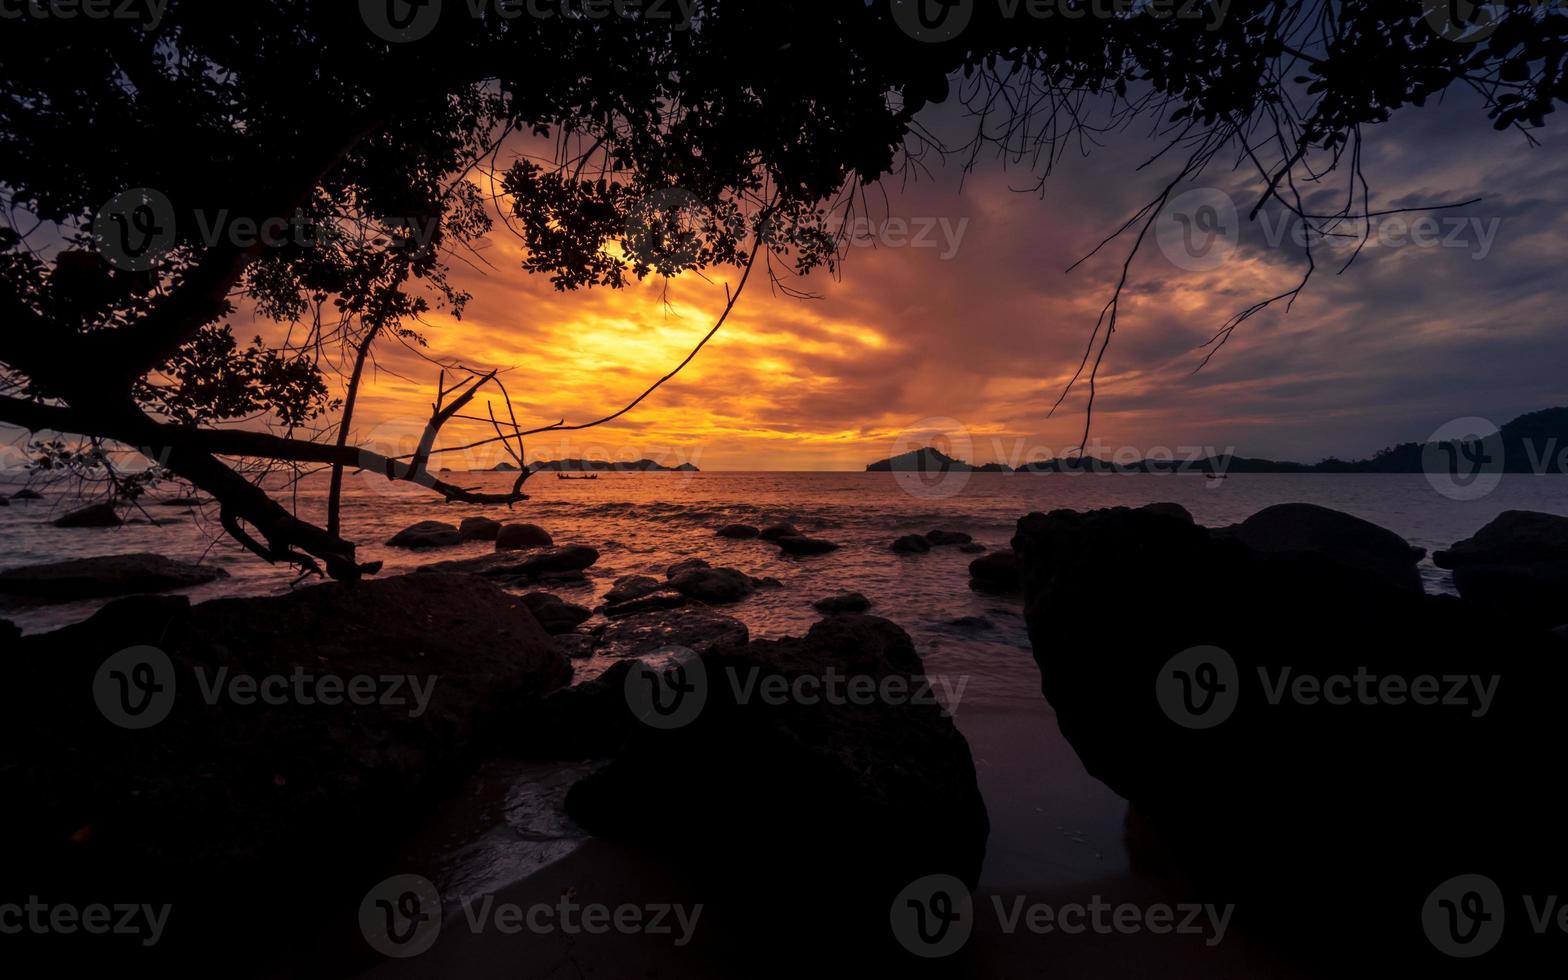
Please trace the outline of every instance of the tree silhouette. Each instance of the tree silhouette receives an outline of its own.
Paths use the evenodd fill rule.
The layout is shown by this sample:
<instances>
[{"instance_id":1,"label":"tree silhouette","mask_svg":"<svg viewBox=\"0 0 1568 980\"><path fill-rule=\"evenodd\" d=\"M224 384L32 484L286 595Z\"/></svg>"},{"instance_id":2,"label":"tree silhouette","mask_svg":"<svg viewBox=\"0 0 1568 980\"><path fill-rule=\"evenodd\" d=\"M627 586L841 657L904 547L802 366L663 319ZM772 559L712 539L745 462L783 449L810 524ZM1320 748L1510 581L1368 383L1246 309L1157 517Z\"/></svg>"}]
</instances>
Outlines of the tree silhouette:
<instances>
[{"instance_id":1,"label":"tree silhouette","mask_svg":"<svg viewBox=\"0 0 1568 980\"><path fill-rule=\"evenodd\" d=\"M0 316L0 423L87 437L89 458L113 472L104 441L131 446L216 499L224 529L261 557L350 580L369 570L341 536L336 501L344 469L364 469L422 486L450 502L521 502L526 465L509 493L483 494L431 475L435 456L497 442L521 465L529 434L604 424L634 408L674 372L601 420L525 427L517 421L498 366L427 355L438 378L426 435L411 455L388 459L353 445L350 425L360 377L378 342L428 348L422 315L439 308L460 316L467 299L447 274L492 230L492 208L526 247L523 268L572 291L727 265L793 291L793 276L837 264L847 243L828 219L863 208L875 181L956 154L968 168L995 154L1044 178L1070 146L1140 115L1153 119L1160 151L1185 161L1167 189L1117 231L1141 243L1175 188L1227 154L1260 175L1260 203L1277 200L1320 231L1370 217L1370 192L1358 182L1362 129L1460 84L1482 91L1499 128L1537 126L1565 94L1563 14L1546 3L1507 3L1453 13L1446 2L1164 4L1062 0L1054 17L1020 16L1014 3L697 0L687 21L677 7L538 18L507 2L278 0L139 2L98 18L40 16L8 22L0 33ZM335 483L325 527L292 512L257 484L277 463L331 468ZM972 141L941 146L918 125L918 110L956 94L977 120ZM228 320L242 306L290 327L283 344L241 343ZM1342 165L1351 186L1341 210L1316 215L1302 194ZM1119 286L1096 325L1080 371L1092 383L1117 325ZM465 447L438 446L441 427L454 417L486 419L496 435ZM501 153L520 139L549 144L551 154L501 165ZM1299 289L1242 312L1214 337L1217 347L1244 321ZM494 398L485 416L461 415L483 391ZM717 331L740 297L736 287L712 330ZM1189 7L1213 16L1157 15Z\"/></svg>"}]
</instances>

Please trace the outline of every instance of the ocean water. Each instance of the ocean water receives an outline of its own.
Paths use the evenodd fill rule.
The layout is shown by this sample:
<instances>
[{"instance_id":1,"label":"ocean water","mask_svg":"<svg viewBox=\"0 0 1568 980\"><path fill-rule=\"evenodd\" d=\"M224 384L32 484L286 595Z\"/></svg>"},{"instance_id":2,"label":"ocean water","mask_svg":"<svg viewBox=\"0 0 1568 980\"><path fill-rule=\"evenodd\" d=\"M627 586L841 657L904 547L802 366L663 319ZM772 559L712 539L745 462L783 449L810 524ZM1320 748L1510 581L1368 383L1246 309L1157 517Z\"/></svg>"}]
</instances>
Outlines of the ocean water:
<instances>
[{"instance_id":1,"label":"ocean water","mask_svg":"<svg viewBox=\"0 0 1568 980\"><path fill-rule=\"evenodd\" d=\"M976 594L967 587L970 556L948 546L914 558L893 554L889 544L901 535L941 528L967 532L991 548L1006 548L1019 517L1030 512L1176 501L1210 527L1234 523L1274 503L1305 501L1336 508L1389 528L1430 552L1466 537L1506 509L1528 509L1568 515L1568 476L1509 475L1478 500L1458 500L1422 475L1234 475L1222 480L1176 475L796 473L605 474L595 481L562 481L541 473L527 483L531 499L512 508L444 505L425 491L365 474L350 475L344 502L345 535L360 544L360 560L384 560L389 575L421 564L488 553L488 542L417 554L387 547L382 542L411 523L433 519L455 523L472 514L542 525L560 544L587 543L602 553L587 582L554 588L566 600L595 607L619 576L644 573L661 579L672 562L694 556L783 582L723 611L746 622L755 638L800 634L819 618L810 603L837 592L860 591L874 602L872 610L911 632L935 689L970 742L993 825L983 885L1090 882L1130 873L1119 837L1125 804L1083 770L1042 696L1017 600ZM561 813L560 798L578 771L545 772L500 761L481 780L493 789L446 818L438 840L422 848L448 897L499 889L571 851L583 837ZM294 572L268 566L228 542L209 509L146 504L146 518L119 529L57 529L48 522L80 502L52 496L0 508L0 568L85 556L149 551L221 565L232 577L188 591L193 601L226 595L280 593L292 587ZM713 531L731 521L762 525L784 520L844 546L830 555L796 559L763 542L719 539ZM101 602L0 608L0 614L33 633L88 616ZM304 518L323 519L325 476L304 481L286 495ZM507 474L447 474L462 485L501 491L512 483ZM1428 592L1453 591L1450 578L1427 560L1421 566ZM963 617L985 617L990 628L953 625Z\"/></svg>"}]
</instances>

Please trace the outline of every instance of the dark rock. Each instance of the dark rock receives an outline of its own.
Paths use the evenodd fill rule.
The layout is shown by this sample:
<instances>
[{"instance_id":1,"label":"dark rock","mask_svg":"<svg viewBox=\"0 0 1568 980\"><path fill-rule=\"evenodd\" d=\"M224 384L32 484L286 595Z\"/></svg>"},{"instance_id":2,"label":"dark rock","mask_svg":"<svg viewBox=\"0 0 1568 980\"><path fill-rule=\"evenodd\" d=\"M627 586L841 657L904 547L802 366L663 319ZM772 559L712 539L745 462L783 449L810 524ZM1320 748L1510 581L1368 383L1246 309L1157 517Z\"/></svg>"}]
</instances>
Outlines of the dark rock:
<instances>
[{"instance_id":1,"label":"dark rock","mask_svg":"<svg viewBox=\"0 0 1568 980\"><path fill-rule=\"evenodd\" d=\"M22 632L20 628L8 620L0 620L0 642L7 642L21 638Z\"/></svg>"},{"instance_id":2,"label":"dark rock","mask_svg":"<svg viewBox=\"0 0 1568 980\"><path fill-rule=\"evenodd\" d=\"M616 605L634 600L658 591L666 587L664 583L649 576L625 576L616 580L611 591L605 595L604 600L608 605Z\"/></svg>"},{"instance_id":3,"label":"dark rock","mask_svg":"<svg viewBox=\"0 0 1568 980\"><path fill-rule=\"evenodd\" d=\"M88 558L12 569L0 573L0 593L63 601L77 599L162 592L196 586L229 576L222 568L178 562L156 554L131 554Z\"/></svg>"},{"instance_id":4,"label":"dark rock","mask_svg":"<svg viewBox=\"0 0 1568 980\"><path fill-rule=\"evenodd\" d=\"M744 905L757 928L774 930L806 897L828 942L886 933L888 910L899 891L923 876L948 873L974 887L984 854L988 822L967 743L938 704L921 698L815 699L765 698L755 692L840 676L924 690L921 663L907 634L887 621L863 616L835 616L814 625L805 638L754 642L742 649L701 654L704 697L692 721L670 729L633 724L612 761L575 785L567 795L567 812L595 835L634 840L678 854L682 865ZM768 874L736 855L756 853L759 841L766 841Z\"/></svg>"},{"instance_id":5,"label":"dark rock","mask_svg":"<svg viewBox=\"0 0 1568 980\"><path fill-rule=\"evenodd\" d=\"M594 635L582 633L570 632L555 636L556 644L571 660L580 660L590 658L593 654L596 641Z\"/></svg>"},{"instance_id":6,"label":"dark rock","mask_svg":"<svg viewBox=\"0 0 1568 980\"><path fill-rule=\"evenodd\" d=\"M193 606L182 597L148 596L117 600L83 623L15 642L6 659L9 682L28 695L9 699L0 718L0 795L28 805L0 809L0 856L10 887L25 887L35 873L53 881L68 867L115 893L131 883L188 894L219 907L219 917L259 914L299 891L299 881L325 882L328 868L367 874L495 743L497 733L571 676L568 662L517 597L470 576L421 575L313 586L278 596L220 599ZM132 733L109 722L99 704L118 705L109 687L102 699L87 696L111 656L136 646L153 646L166 657L172 706L163 721ZM90 849L70 842L84 825L92 828ZM234 692L209 699L203 689L217 685ZM201 917L193 905L186 927Z\"/></svg>"},{"instance_id":7,"label":"dark rock","mask_svg":"<svg viewBox=\"0 0 1568 980\"><path fill-rule=\"evenodd\" d=\"M973 583L982 588L997 591L1013 591L1020 587L1021 581L1017 555L1011 550L993 552L970 563L969 570Z\"/></svg>"},{"instance_id":8,"label":"dark rock","mask_svg":"<svg viewBox=\"0 0 1568 980\"><path fill-rule=\"evenodd\" d=\"M0 495L0 507L5 507L10 506L10 500L6 497L4 495Z\"/></svg>"},{"instance_id":9,"label":"dark rock","mask_svg":"<svg viewBox=\"0 0 1568 980\"><path fill-rule=\"evenodd\" d=\"M784 587L784 583L777 578L770 576L752 578L753 587L760 588L778 589Z\"/></svg>"},{"instance_id":10,"label":"dark rock","mask_svg":"<svg viewBox=\"0 0 1568 980\"><path fill-rule=\"evenodd\" d=\"M1030 514L1013 540L1023 573L1026 620L1043 687L1062 731L1087 768L1160 830L1175 868L1254 902L1286 929L1309 909L1334 901L1344 941L1412 939L1414 953L1426 945L1418 930L1403 932L1436 883L1474 867L1523 889L1566 879L1568 851L1553 798L1560 693L1568 676L1568 645L1543 631L1522 629L1462 599L1421 595L1393 576L1375 575L1316 551L1257 552L1230 536L1139 510ZM1462 677L1461 703L1411 703L1418 679L1430 678L1429 697L1449 698ZM1335 688L1307 686L1347 677L1348 703L1329 703ZM1221 648L1206 675L1196 648ZM1383 678L1397 680L1399 699L1380 697ZM1369 697L1358 693L1356 677L1371 677ZM1346 881L1356 882L1356 902L1343 899Z\"/></svg>"},{"instance_id":11,"label":"dark rock","mask_svg":"<svg viewBox=\"0 0 1568 980\"><path fill-rule=\"evenodd\" d=\"M970 554L985 554L988 550L986 545L979 543L969 543L960 545L958 549L961 553Z\"/></svg>"},{"instance_id":12,"label":"dark rock","mask_svg":"<svg viewBox=\"0 0 1568 980\"><path fill-rule=\"evenodd\" d=\"M890 547L893 551L902 554L925 554L931 550L931 545L926 538L918 535L906 535L895 540Z\"/></svg>"},{"instance_id":13,"label":"dark rock","mask_svg":"<svg viewBox=\"0 0 1568 980\"><path fill-rule=\"evenodd\" d=\"M1360 570L1409 591L1420 592L1422 587L1417 565L1425 553L1423 549L1413 547L1400 536L1367 521L1321 506L1303 503L1287 503L1266 508L1239 524L1220 532L1234 536L1254 551L1284 555L1312 553Z\"/></svg>"},{"instance_id":14,"label":"dark rock","mask_svg":"<svg viewBox=\"0 0 1568 980\"><path fill-rule=\"evenodd\" d=\"M759 533L759 537L765 541L775 542L784 537L798 537L802 534L792 523L782 522L763 528Z\"/></svg>"},{"instance_id":15,"label":"dark rock","mask_svg":"<svg viewBox=\"0 0 1568 980\"><path fill-rule=\"evenodd\" d=\"M730 539L742 540L759 538L760 532L755 526L743 524L729 524L717 530L717 536Z\"/></svg>"},{"instance_id":16,"label":"dark rock","mask_svg":"<svg viewBox=\"0 0 1568 980\"><path fill-rule=\"evenodd\" d=\"M440 562L418 568L419 573L471 574L499 581L522 582L573 575L593 565L599 558L598 550L587 546L574 545L557 548L551 548L525 554L495 553L474 558Z\"/></svg>"},{"instance_id":17,"label":"dark rock","mask_svg":"<svg viewBox=\"0 0 1568 980\"><path fill-rule=\"evenodd\" d=\"M122 526L123 522L114 504L106 502L88 506L66 514L53 521L54 526L64 528L94 528Z\"/></svg>"},{"instance_id":18,"label":"dark rock","mask_svg":"<svg viewBox=\"0 0 1568 980\"><path fill-rule=\"evenodd\" d=\"M508 524L499 529L496 539L496 551L519 550L553 546L554 542L552 537L547 531L533 524Z\"/></svg>"},{"instance_id":19,"label":"dark rock","mask_svg":"<svg viewBox=\"0 0 1568 980\"><path fill-rule=\"evenodd\" d=\"M422 521L403 530L386 542L387 546L419 550L457 546L463 540L457 528L445 523L436 521Z\"/></svg>"},{"instance_id":20,"label":"dark rock","mask_svg":"<svg viewBox=\"0 0 1568 980\"><path fill-rule=\"evenodd\" d=\"M1434 563L1453 572L1455 585L1461 595L1499 613L1533 625L1550 627L1568 620L1568 518L1538 512L1506 511L1472 536L1433 556Z\"/></svg>"},{"instance_id":21,"label":"dark rock","mask_svg":"<svg viewBox=\"0 0 1568 980\"><path fill-rule=\"evenodd\" d=\"M1557 636L1568 642L1568 624L1564 624L1553 628L1552 632Z\"/></svg>"},{"instance_id":22,"label":"dark rock","mask_svg":"<svg viewBox=\"0 0 1568 980\"><path fill-rule=\"evenodd\" d=\"M597 653L614 657L642 657L673 647L681 647L701 653L734 651L744 647L749 639L749 631L744 623L700 605L691 605L683 608L649 611L616 619L597 630Z\"/></svg>"},{"instance_id":23,"label":"dark rock","mask_svg":"<svg viewBox=\"0 0 1568 980\"><path fill-rule=\"evenodd\" d=\"M733 568L713 568L705 567L687 567L670 579L668 585L689 598L711 605L726 604L740 601L753 593L754 587L750 576Z\"/></svg>"},{"instance_id":24,"label":"dark rock","mask_svg":"<svg viewBox=\"0 0 1568 980\"><path fill-rule=\"evenodd\" d=\"M983 616L973 615L958 618L950 621L949 625L960 628L967 629L983 630L994 629L996 625L993 621Z\"/></svg>"},{"instance_id":25,"label":"dark rock","mask_svg":"<svg viewBox=\"0 0 1568 980\"><path fill-rule=\"evenodd\" d=\"M668 587L661 587L661 591L646 594L638 598L605 607L603 611L607 618L616 619L648 613L681 608L688 604L688 597L678 592L662 590Z\"/></svg>"},{"instance_id":26,"label":"dark rock","mask_svg":"<svg viewBox=\"0 0 1568 980\"><path fill-rule=\"evenodd\" d=\"M637 661L629 659L612 664L605 672L589 681L556 691L538 703L533 709L519 717L507 735L507 748L525 759L551 762L605 758L622 745L634 726L640 724L632 713L626 694L627 677L637 666Z\"/></svg>"},{"instance_id":27,"label":"dark rock","mask_svg":"<svg viewBox=\"0 0 1568 980\"><path fill-rule=\"evenodd\" d=\"M687 558L672 564L666 570L666 579L673 579L686 570L706 568L710 567L708 562L700 558Z\"/></svg>"},{"instance_id":28,"label":"dark rock","mask_svg":"<svg viewBox=\"0 0 1568 980\"><path fill-rule=\"evenodd\" d=\"M1189 511L1181 505L1173 502L1157 502L1145 505L1140 509L1146 512L1163 515L1174 518L1188 524L1195 524L1195 520Z\"/></svg>"},{"instance_id":29,"label":"dark rock","mask_svg":"<svg viewBox=\"0 0 1568 980\"><path fill-rule=\"evenodd\" d=\"M522 600L543 629L552 636L570 633L594 615L590 610L564 601L554 594L547 592L534 592L523 596Z\"/></svg>"},{"instance_id":30,"label":"dark rock","mask_svg":"<svg viewBox=\"0 0 1568 980\"><path fill-rule=\"evenodd\" d=\"M813 603L813 608L825 615L852 614L864 613L872 606L872 602L860 592L848 592L820 599Z\"/></svg>"},{"instance_id":31,"label":"dark rock","mask_svg":"<svg viewBox=\"0 0 1568 980\"><path fill-rule=\"evenodd\" d=\"M825 554L839 549L840 545L829 541L801 536L789 536L778 538L776 542L783 553L795 556L812 556Z\"/></svg>"},{"instance_id":32,"label":"dark rock","mask_svg":"<svg viewBox=\"0 0 1568 980\"><path fill-rule=\"evenodd\" d=\"M459 526L459 532L463 541L496 541L503 526L499 521L483 517L476 517L464 518Z\"/></svg>"},{"instance_id":33,"label":"dark rock","mask_svg":"<svg viewBox=\"0 0 1568 980\"><path fill-rule=\"evenodd\" d=\"M972 543L972 538L968 533L937 529L927 533L925 538L932 546L963 545Z\"/></svg>"},{"instance_id":34,"label":"dark rock","mask_svg":"<svg viewBox=\"0 0 1568 980\"><path fill-rule=\"evenodd\" d=\"M12 495L10 499L14 501L27 500L39 500L44 499L42 494L31 489L24 489Z\"/></svg>"}]
</instances>

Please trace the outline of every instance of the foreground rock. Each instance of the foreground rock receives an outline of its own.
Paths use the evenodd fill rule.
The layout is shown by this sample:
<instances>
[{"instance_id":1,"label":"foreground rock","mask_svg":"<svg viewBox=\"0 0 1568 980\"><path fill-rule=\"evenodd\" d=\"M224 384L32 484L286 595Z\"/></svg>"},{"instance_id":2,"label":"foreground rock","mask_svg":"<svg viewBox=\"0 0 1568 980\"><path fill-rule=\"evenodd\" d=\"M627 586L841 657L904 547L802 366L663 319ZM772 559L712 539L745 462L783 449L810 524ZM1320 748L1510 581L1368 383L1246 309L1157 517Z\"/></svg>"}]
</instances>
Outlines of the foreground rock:
<instances>
[{"instance_id":1,"label":"foreground rock","mask_svg":"<svg viewBox=\"0 0 1568 980\"><path fill-rule=\"evenodd\" d=\"M1281 555L1314 554L1370 574L1394 586L1415 592L1423 591L1417 565L1425 553L1424 549L1413 547L1400 536L1362 519L1313 504L1289 503L1269 507L1221 533L1233 535L1254 551Z\"/></svg>"},{"instance_id":2,"label":"foreground rock","mask_svg":"<svg viewBox=\"0 0 1568 980\"><path fill-rule=\"evenodd\" d=\"M569 665L520 600L473 576L425 575L310 587L277 597L217 600L194 606L178 596L119 599L82 624L13 642L6 661L10 691L0 718L0 794L20 804L0 808L0 855L10 888L80 888L91 895L136 893L184 911L174 942L223 933L285 903L314 916L379 866L393 841L493 743L496 732L570 677ZM133 691L127 707L116 677L154 681ZM167 713L161 721L130 732L115 721L157 720L146 712ZM143 645L156 652L108 663L120 651Z\"/></svg>"},{"instance_id":3,"label":"foreground rock","mask_svg":"<svg viewBox=\"0 0 1568 980\"><path fill-rule=\"evenodd\" d=\"M124 523L115 505L106 502L92 505L68 513L53 521L54 526L64 528L89 528L118 527Z\"/></svg>"},{"instance_id":4,"label":"foreground rock","mask_svg":"<svg viewBox=\"0 0 1568 980\"><path fill-rule=\"evenodd\" d=\"M464 541L458 528L444 522L432 521L424 521L415 524L401 531L386 542L387 546L418 550L424 550L456 546Z\"/></svg>"},{"instance_id":5,"label":"foreground rock","mask_svg":"<svg viewBox=\"0 0 1568 980\"><path fill-rule=\"evenodd\" d=\"M854 614L866 612L872 605L871 601L860 592L850 592L820 599L813 603L813 608L825 615Z\"/></svg>"},{"instance_id":6,"label":"foreground rock","mask_svg":"<svg viewBox=\"0 0 1568 980\"><path fill-rule=\"evenodd\" d=\"M775 540L782 552L794 556L813 556L826 554L839 549L840 545L829 541L796 535L779 537Z\"/></svg>"},{"instance_id":7,"label":"foreground rock","mask_svg":"<svg viewBox=\"0 0 1568 980\"><path fill-rule=\"evenodd\" d=\"M1568 622L1568 518L1537 512L1507 510L1472 536L1433 556L1434 563L1453 572L1455 585L1461 595L1511 617L1533 625L1552 626Z\"/></svg>"},{"instance_id":8,"label":"foreground rock","mask_svg":"<svg viewBox=\"0 0 1568 980\"><path fill-rule=\"evenodd\" d=\"M760 534L759 529L751 525L741 524L731 524L720 528L717 532L718 537L737 540L745 540L758 538Z\"/></svg>"},{"instance_id":9,"label":"foreground rock","mask_svg":"<svg viewBox=\"0 0 1568 980\"><path fill-rule=\"evenodd\" d=\"M589 609L566 602L554 594L546 592L535 592L523 596L522 601L545 631L554 636L572 633L577 627L591 618L593 614Z\"/></svg>"},{"instance_id":10,"label":"foreground rock","mask_svg":"<svg viewBox=\"0 0 1568 980\"><path fill-rule=\"evenodd\" d=\"M575 785L567 797L568 814L596 835L636 840L677 854L686 866L743 900L751 923L765 935L794 935L790 909L812 908L814 935L842 939L886 934L892 900L910 883L929 874L949 874L974 886L983 860L988 821L967 743L944 711L918 693L857 703L837 698L768 698L756 692L819 683L832 676L861 678L874 688L925 691L921 663L907 634L884 619L841 615L816 624L805 638L754 642L739 650L706 653L679 675L700 694L688 721L677 727L631 726L624 747L609 764ZM653 678L631 676L628 690Z\"/></svg>"},{"instance_id":11,"label":"foreground rock","mask_svg":"<svg viewBox=\"0 0 1568 980\"><path fill-rule=\"evenodd\" d=\"M459 532L463 541L495 541L503 527L499 521L477 516L464 519L459 526Z\"/></svg>"},{"instance_id":12,"label":"foreground rock","mask_svg":"<svg viewBox=\"0 0 1568 980\"><path fill-rule=\"evenodd\" d=\"M1172 502L1158 502L1144 505L1140 510L1173 518L1187 524L1192 524L1196 523L1191 513L1182 505Z\"/></svg>"},{"instance_id":13,"label":"foreground rock","mask_svg":"<svg viewBox=\"0 0 1568 980\"><path fill-rule=\"evenodd\" d=\"M1063 731L1089 771L1134 805L1141 837L1158 839L1170 863L1278 916L1278 926L1305 923L1308 909L1336 908L1336 939L1410 943L1410 956L1436 957L1414 924L1435 884L1477 868L1524 894L1568 880L1568 847L1553 803L1559 696L1568 678L1568 645L1544 631L1521 630L1463 600L1422 595L1400 580L1328 557L1346 543L1330 524L1326 549L1305 538L1288 552L1252 550L1241 539L1146 512L1122 509L1080 514L1064 511L1024 518L1013 541L1023 572L1027 623L1045 694ZM1353 880L1357 896L1347 901L1343 888Z\"/></svg>"},{"instance_id":14,"label":"foreground rock","mask_svg":"<svg viewBox=\"0 0 1568 980\"><path fill-rule=\"evenodd\" d=\"M89 558L11 569L0 573L0 593L58 601L162 592L192 587L228 577L228 572L218 567L183 563L155 554L132 554Z\"/></svg>"},{"instance_id":15,"label":"foreground rock","mask_svg":"<svg viewBox=\"0 0 1568 980\"><path fill-rule=\"evenodd\" d=\"M510 524L502 527L495 538L497 551L520 550L554 546L553 537L544 529L532 524Z\"/></svg>"},{"instance_id":16,"label":"foreground rock","mask_svg":"<svg viewBox=\"0 0 1568 980\"><path fill-rule=\"evenodd\" d=\"M556 578L580 576L581 572L598 561L599 551L589 546L573 545L557 548L541 549L524 554L510 553L496 553L475 558L442 562L420 567L418 573L470 574L507 583L521 583Z\"/></svg>"}]
</instances>

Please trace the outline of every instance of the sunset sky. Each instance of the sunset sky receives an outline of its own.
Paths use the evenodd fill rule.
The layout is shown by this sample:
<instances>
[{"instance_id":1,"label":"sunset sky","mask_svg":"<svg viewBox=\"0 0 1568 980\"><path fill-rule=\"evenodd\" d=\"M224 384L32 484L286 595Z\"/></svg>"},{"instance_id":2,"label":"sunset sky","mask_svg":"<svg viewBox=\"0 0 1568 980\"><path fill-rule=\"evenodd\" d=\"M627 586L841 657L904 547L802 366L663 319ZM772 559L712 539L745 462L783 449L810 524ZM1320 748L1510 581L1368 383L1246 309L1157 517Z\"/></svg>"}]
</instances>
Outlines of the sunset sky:
<instances>
[{"instance_id":1,"label":"sunset sky","mask_svg":"<svg viewBox=\"0 0 1568 980\"><path fill-rule=\"evenodd\" d=\"M1549 128L1534 149L1518 133L1495 133L1473 99L1457 98L1370 129L1366 171L1381 208L1482 197L1480 204L1438 214L1438 243L1417 246L1396 226L1339 276L1346 250L1322 257L1312 286L1289 314L1273 310L1246 324L1210 366L1195 377L1200 345L1234 312L1293 284L1304 268L1298 247L1267 241L1280 225L1244 227L1241 246L1211 270L1177 267L1152 239L1136 264L1119 331L1103 370L1093 433L1102 453L1189 447L1310 461L1329 455L1363 456L1396 441L1420 440L1454 417L1480 415L1500 423L1528 410L1568 403L1568 334L1564 330L1564 141ZM943 433L972 462L1021 462L1065 453L1077 445L1084 421L1082 389L1050 420L1046 414L1075 366L1119 270L1127 240L1071 274L1065 270L1160 189L1163 170L1134 171L1153 146L1139 129L1113 138L1086 160L1070 154L1038 195L1011 190L1031 184L1029 172L987 161L961 185L957 162L910 186L888 183L888 215L932 232L921 246L900 242L895 224L879 245L853 248L838 281L819 273L804 283L820 300L771 295L764 280L753 283L726 327L690 367L632 415L606 428L530 443L530 460L580 456L690 461L704 469L855 469ZM689 276L630 289L558 293L545 278L519 271L520 244L501 228L484 251L492 269L456 268L456 281L475 295L462 322L433 315L427 330L433 353L502 368L524 422L581 421L614 411L681 360L724 305L723 279ZM411 443L429 410L435 370L405 351L385 346L355 427L359 443L383 451ZM1257 194L1255 181L1229 173L1228 159L1193 186L1231 191L1244 216ZM453 468L489 465L502 457L489 449L445 460ZM957 111L942 106L927 122L956 136ZM483 426L453 424L449 444L489 434ZM1343 175L1333 175L1324 197L1343 197Z\"/></svg>"}]
</instances>

